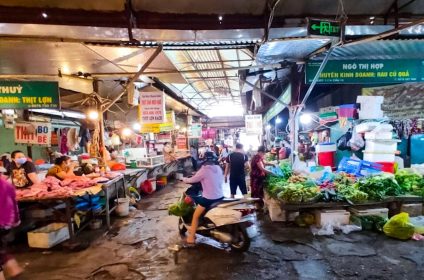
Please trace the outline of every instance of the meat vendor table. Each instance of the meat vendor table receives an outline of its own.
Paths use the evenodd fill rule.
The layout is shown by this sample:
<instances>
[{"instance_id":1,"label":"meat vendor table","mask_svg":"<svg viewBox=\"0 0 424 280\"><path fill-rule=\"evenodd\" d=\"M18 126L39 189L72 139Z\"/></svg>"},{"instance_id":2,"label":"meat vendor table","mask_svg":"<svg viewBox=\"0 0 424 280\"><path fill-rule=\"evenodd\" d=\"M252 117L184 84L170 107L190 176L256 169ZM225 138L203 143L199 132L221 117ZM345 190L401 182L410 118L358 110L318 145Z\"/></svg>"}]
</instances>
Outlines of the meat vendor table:
<instances>
[{"instance_id":1,"label":"meat vendor table","mask_svg":"<svg viewBox=\"0 0 424 280\"><path fill-rule=\"evenodd\" d=\"M73 203L75 198L81 197L85 195L97 195L103 191L105 198L105 210L101 213L105 212L107 229L109 230L111 226L110 219L110 215L117 206L111 207L110 204L110 200L115 194L117 198L121 187L125 195L125 186L124 175L121 175L104 183L91 187L77 190L71 195L64 196L46 197L32 197L18 198L18 201L20 204L25 203L35 203L39 204L44 205L58 204L65 203L65 214L66 222L68 225L70 240L72 243L75 242L75 236L84 228L89 224L87 223L79 228L78 231L74 231L73 218L73 209L74 211Z\"/></svg>"}]
</instances>

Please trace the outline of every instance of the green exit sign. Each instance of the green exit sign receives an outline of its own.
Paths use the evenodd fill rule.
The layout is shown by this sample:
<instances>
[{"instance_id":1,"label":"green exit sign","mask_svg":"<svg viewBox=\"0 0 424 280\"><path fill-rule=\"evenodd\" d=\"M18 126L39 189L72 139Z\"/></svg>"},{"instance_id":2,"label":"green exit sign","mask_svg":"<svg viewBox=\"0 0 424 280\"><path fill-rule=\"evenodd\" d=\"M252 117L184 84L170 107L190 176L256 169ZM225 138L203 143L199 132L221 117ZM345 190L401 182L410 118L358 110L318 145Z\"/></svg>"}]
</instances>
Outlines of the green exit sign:
<instances>
[{"instance_id":1,"label":"green exit sign","mask_svg":"<svg viewBox=\"0 0 424 280\"><path fill-rule=\"evenodd\" d=\"M310 35L323 36L336 37L340 37L341 33L341 25L339 21L334 21L323 19L308 19L308 34Z\"/></svg>"}]
</instances>

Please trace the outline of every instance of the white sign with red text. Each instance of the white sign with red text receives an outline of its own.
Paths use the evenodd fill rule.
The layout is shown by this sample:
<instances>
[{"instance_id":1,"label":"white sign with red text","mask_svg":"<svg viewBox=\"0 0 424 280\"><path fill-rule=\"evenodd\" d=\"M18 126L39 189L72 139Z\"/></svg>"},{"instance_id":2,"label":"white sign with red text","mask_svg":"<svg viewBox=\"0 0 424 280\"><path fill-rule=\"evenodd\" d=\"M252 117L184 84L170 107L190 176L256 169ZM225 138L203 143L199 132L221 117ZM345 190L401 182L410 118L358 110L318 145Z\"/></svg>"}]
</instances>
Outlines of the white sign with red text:
<instances>
[{"instance_id":1,"label":"white sign with red text","mask_svg":"<svg viewBox=\"0 0 424 280\"><path fill-rule=\"evenodd\" d=\"M262 115L246 115L245 118L245 123L246 133L249 134L262 134Z\"/></svg>"},{"instance_id":2,"label":"white sign with red text","mask_svg":"<svg viewBox=\"0 0 424 280\"><path fill-rule=\"evenodd\" d=\"M158 124L166 122L165 115L165 100L163 92L140 92L140 106L141 122L144 124L152 124L150 123Z\"/></svg>"},{"instance_id":3,"label":"white sign with red text","mask_svg":"<svg viewBox=\"0 0 424 280\"><path fill-rule=\"evenodd\" d=\"M49 146L51 145L51 123L31 122L26 122L24 123L16 123L15 128L15 143L24 144L36 145Z\"/></svg>"}]
</instances>

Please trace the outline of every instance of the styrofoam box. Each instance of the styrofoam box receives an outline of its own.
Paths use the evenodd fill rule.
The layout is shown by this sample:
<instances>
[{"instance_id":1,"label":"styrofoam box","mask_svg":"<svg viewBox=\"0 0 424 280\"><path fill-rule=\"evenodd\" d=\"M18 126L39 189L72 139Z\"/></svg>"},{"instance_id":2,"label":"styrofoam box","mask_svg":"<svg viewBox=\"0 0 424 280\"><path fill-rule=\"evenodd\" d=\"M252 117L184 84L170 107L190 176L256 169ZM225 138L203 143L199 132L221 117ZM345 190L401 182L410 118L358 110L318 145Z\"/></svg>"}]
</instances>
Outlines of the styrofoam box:
<instances>
[{"instance_id":1,"label":"styrofoam box","mask_svg":"<svg viewBox=\"0 0 424 280\"><path fill-rule=\"evenodd\" d=\"M378 119L383 117L383 112L381 109L381 105L382 105L384 101L384 97L382 96L358 96L357 99L357 103L361 103L361 107L358 112L360 120L361 119Z\"/></svg>"},{"instance_id":2,"label":"styrofoam box","mask_svg":"<svg viewBox=\"0 0 424 280\"><path fill-rule=\"evenodd\" d=\"M395 140L367 140L366 142L365 151L373 153L377 152L390 153L395 153L397 150L397 145L399 141Z\"/></svg>"},{"instance_id":3,"label":"styrofoam box","mask_svg":"<svg viewBox=\"0 0 424 280\"><path fill-rule=\"evenodd\" d=\"M388 208L378 208L366 209L362 209L350 208L349 210L353 215L358 216L378 216L387 219L389 210Z\"/></svg>"},{"instance_id":4,"label":"styrofoam box","mask_svg":"<svg viewBox=\"0 0 424 280\"><path fill-rule=\"evenodd\" d=\"M391 132L366 132L365 135L365 139L368 140L389 140L393 138L393 133Z\"/></svg>"},{"instance_id":5,"label":"styrofoam box","mask_svg":"<svg viewBox=\"0 0 424 280\"><path fill-rule=\"evenodd\" d=\"M365 151L363 151L364 153L364 158L362 158L366 161L373 162L395 162L395 153L377 153Z\"/></svg>"},{"instance_id":6,"label":"styrofoam box","mask_svg":"<svg viewBox=\"0 0 424 280\"><path fill-rule=\"evenodd\" d=\"M268 205L267 207L268 207L269 214L271 221L276 222L287 222L286 211L281 209L281 206ZM299 212L289 212L288 219L288 221L294 221L295 219L299 214Z\"/></svg>"},{"instance_id":7,"label":"styrofoam box","mask_svg":"<svg viewBox=\"0 0 424 280\"><path fill-rule=\"evenodd\" d=\"M53 223L48 225L27 233L28 241L29 246L35 248L50 248L70 238L67 224L63 223Z\"/></svg>"},{"instance_id":8,"label":"styrofoam box","mask_svg":"<svg viewBox=\"0 0 424 280\"><path fill-rule=\"evenodd\" d=\"M316 225L321 227L327 224L340 225L344 225L349 224L350 220L350 212L348 212L344 210L317 210L316 209L315 214Z\"/></svg>"},{"instance_id":9,"label":"styrofoam box","mask_svg":"<svg viewBox=\"0 0 424 280\"><path fill-rule=\"evenodd\" d=\"M370 110L364 109L358 110L358 115L359 119L365 120L368 119L382 119L384 116L383 110L375 108L377 109L374 109Z\"/></svg>"},{"instance_id":10,"label":"styrofoam box","mask_svg":"<svg viewBox=\"0 0 424 280\"><path fill-rule=\"evenodd\" d=\"M316 147L316 151L317 153L328 152L332 152L337 151L336 144L334 143L330 143L326 144L317 144Z\"/></svg>"}]
</instances>

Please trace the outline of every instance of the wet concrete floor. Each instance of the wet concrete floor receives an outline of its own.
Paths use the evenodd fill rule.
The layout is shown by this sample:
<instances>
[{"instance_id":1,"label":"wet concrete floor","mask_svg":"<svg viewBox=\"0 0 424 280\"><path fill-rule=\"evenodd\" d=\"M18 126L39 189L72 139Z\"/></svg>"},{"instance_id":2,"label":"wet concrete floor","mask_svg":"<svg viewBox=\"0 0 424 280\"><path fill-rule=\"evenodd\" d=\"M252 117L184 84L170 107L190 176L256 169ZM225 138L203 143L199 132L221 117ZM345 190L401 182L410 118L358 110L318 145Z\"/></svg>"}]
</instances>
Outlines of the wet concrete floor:
<instances>
[{"instance_id":1,"label":"wet concrete floor","mask_svg":"<svg viewBox=\"0 0 424 280\"><path fill-rule=\"evenodd\" d=\"M241 254L233 253L220 246L203 238L199 246L174 253L169 248L180 242L177 229L178 218L167 215L167 206L175 202L185 189L185 184L175 184L164 189L143 200L142 210L133 211L128 218L116 218L112 229L107 234L102 231L88 232L81 236L92 240L90 247L79 252L71 252L58 246L49 251L21 249L15 255L20 263L26 266L26 272L20 279L36 280L91 279L261 279L421 279L424 274L424 241L408 241L404 242L388 238L381 234L370 232L352 233L348 235L339 234L329 237L314 237L308 229L287 226L281 223L272 223L267 216L258 214L258 223L259 234L252 242L249 252Z\"/></svg>"}]
</instances>

